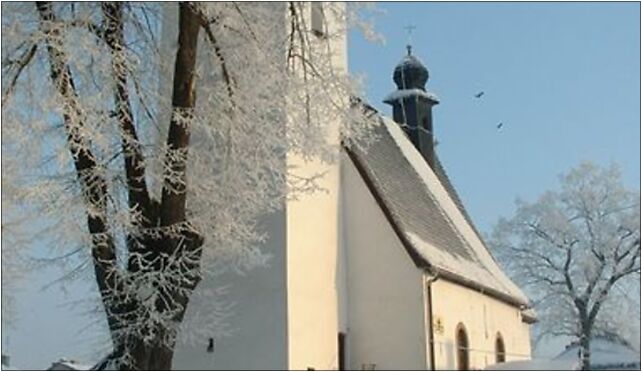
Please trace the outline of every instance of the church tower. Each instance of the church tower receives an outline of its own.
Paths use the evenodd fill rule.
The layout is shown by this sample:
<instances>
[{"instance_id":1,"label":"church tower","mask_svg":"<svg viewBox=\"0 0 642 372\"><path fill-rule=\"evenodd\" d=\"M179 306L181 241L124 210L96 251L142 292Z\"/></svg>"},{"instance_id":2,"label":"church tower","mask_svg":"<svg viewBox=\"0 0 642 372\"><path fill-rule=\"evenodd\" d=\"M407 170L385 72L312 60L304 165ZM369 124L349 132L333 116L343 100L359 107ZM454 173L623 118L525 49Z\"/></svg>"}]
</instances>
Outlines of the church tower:
<instances>
[{"instance_id":1,"label":"church tower","mask_svg":"<svg viewBox=\"0 0 642 372\"><path fill-rule=\"evenodd\" d=\"M271 256L267 263L242 276L232 270L206 277L199 285L198 290L204 294L198 304L192 299L183 324L188 324L189 332L185 332L185 341L177 346L172 369L185 370L335 370L343 366L346 358L345 339L347 328L343 307L347 301L342 279L343 275L340 251L342 242L340 212L340 163L306 158L296 151L291 151L283 156L281 166L288 170L287 185L295 185L306 179L317 179L316 185L324 192L303 193L283 199L281 208L260 218L257 223L265 237L260 246L261 251ZM330 65L338 76L347 75L347 37L345 21L346 4L328 2L262 3L255 6L256 12L253 16L267 17L273 22L274 32L283 32L279 40L287 40L292 27L297 24L309 44L309 51L313 57L329 54ZM207 294L222 285L229 286L229 291L222 299L225 304L234 304L230 316L223 321L233 328L227 333L210 331L212 324L204 321L214 308ZM332 152L328 157L339 158L342 149L340 131L343 117L324 118L323 126L317 133L329 144ZM282 118L272 125L283 125L283 134L288 131L289 119ZM177 31L173 28L166 39L170 48ZM283 104L304 98L298 97L283 97ZM173 17L177 17L176 7L166 7ZM274 64L285 63L285 59L278 59ZM178 22L168 22L171 28ZM349 97L334 98L347 101ZM294 25L291 17L297 18ZM275 43L279 47L287 45Z\"/></svg>"},{"instance_id":2,"label":"church tower","mask_svg":"<svg viewBox=\"0 0 642 372\"><path fill-rule=\"evenodd\" d=\"M432 107L439 103L438 97L426 90L425 86L429 76L428 70L417 57L412 54L412 47L407 45L407 54L394 69L393 79L398 88L384 99L384 103L390 104L393 108L393 120L399 124L430 166L434 168L434 137L432 117Z\"/></svg>"}]
</instances>

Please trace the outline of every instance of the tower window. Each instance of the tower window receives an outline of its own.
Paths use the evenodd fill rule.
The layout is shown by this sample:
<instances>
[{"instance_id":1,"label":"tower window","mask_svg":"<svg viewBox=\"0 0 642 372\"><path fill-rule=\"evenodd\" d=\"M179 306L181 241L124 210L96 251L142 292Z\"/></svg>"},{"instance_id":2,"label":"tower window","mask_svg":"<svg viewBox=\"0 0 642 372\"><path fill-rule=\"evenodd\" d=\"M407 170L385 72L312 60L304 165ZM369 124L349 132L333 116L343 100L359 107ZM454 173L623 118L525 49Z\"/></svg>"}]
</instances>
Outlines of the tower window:
<instances>
[{"instance_id":1,"label":"tower window","mask_svg":"<svg viewBox=\"0 0 642 372\"><path fill-rule=\"evenodd\" d=\"M325 19L324 15L323 2L311 2L311 30L315 36L320 37L326 36L325 26L324 24Z\"/></svg>"},{"instance_id":2,"label":"tower window","mask_svg":"<svg viewBox=\"0 0 642 372\"><path fill-rule=\"evenodd\" d=\"M496 361L496 363L501 363L505 362L505 358L506 354L504 342L502 337L500 333L497 333L495 345Z\"/></svg>"},{"instance_id":3,"label":"tower window","mask_svg":"<svg viewBox=\"0 0 642 372\"><path fill-rule=\"evenodd\" d=\"M457 370L469 370L469 342L466 330L463 324L459 323L456 330L457 361Z\"/></svg>"}]
</instances>

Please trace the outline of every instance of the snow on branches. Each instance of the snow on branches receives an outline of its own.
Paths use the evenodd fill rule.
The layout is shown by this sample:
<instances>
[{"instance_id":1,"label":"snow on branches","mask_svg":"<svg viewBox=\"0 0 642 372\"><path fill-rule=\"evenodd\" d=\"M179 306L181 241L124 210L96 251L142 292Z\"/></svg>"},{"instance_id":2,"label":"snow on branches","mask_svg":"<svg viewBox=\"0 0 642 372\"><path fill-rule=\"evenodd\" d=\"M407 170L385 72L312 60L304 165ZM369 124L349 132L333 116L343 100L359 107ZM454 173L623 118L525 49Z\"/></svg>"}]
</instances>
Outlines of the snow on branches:
<instances>
[{"instance_id":1,"label":"snow on branches","mask_svg":"<svg viewBox=\"0 0 642 372\"><path fill-rule=\"evenodd\" d=\"M559 191L547 191L534 203L518 202L516 214L510 219L500 219L493 235L493 244L501 261L519 284L525 288L533 300L539 315L543 333L576 337L582 345L586 356L582 361L584 368L588 366L588 341L608 322L608 316L621 316L606 313L610 301L616 298L616 289L631 278L639 284L640 264L640 194L626 189L621 182L621 177L617 167L601 168L591 163L583 163L561 177L561 187Z\"/></svg>"},{"instance_id":2,"label":"snow on branches","mask_svg":"<svg viewBox=\"0 0 642 372\"><path fill-rule=\"evenodd\" d=\"M285 199L318 190L317 181L323 174L307 175L286 164L286 155L295 154L306 160L336 161L338 138L349 145L367 144L370 122L362 110L351 107L349 97L359 95L358 86L347 75L335 39L345 37L345 20L354 16L341 4L328 3L325 14L331 24L321 38L310 30L309 3L189 3L173 4L139 3L35 3L3 4L2 84L3 232L19 245L29 246L38 240L75 262L91 262L110 330L115 355L123 367L162 369L171 364L172 348L192 292L204 275L226 269L247 270L267 261L259 246L266 236L257 226L257 218L283 207Z\"/></svg>"}]
</instances>

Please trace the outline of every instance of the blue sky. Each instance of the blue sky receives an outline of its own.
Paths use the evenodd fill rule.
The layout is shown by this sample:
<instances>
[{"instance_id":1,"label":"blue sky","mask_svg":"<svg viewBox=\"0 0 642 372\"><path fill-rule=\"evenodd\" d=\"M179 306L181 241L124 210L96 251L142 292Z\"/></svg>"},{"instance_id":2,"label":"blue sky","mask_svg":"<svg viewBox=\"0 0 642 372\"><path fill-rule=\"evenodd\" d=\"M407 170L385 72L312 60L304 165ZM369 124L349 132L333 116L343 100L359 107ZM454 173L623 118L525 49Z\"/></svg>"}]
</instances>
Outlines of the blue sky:
<instances>
[{"instance_id":1,"label":"blue sky","mask_svg":"<svg viewBox=\"0 0 642 372\"><path fill-rule=\"evenodd\" d=\"M349 67L353 74L363 74L366 82L365 92L369 103L391 117L391 107L381 102L384 96L396 88L392 80L392 70L406 52L405 46L409 40L407 26L415 26L410 38L414 53L423 61L431 74L426 88L440 97L441 103L433 108L433 128L439 142L437 152L473 220L483 234L489 234L500 216L511 216L517 198L533 201L542 193L557 186L558 175L586 160L605 165L615 162L620 165L625 184L636 191L640 189L640 3L552 2L525 3L416 2L412 3L378 3L377 28L387 41L384 45L366 42L357 31L350 34ZM568 339L550 339L538 345L535 357L553 356L561 352ZM479 99L473 98L480 90L486 93ZM501 131L495 127L503 122Z\"/></svg>"},{"instance_id":2,"label":"blue sky","mask_svg":"<svg viewBox=\"0 0 642 372\"><path fill-rule=\"evenodd\" d=\"M350 35L349 64L352 73L363 74L366 79L366 95L371 104L390 116L392 108L380 102L384 96L395 89L391 72L404 54L408 36L406 25L416 26L412 36L413 51L429 69L430 77L426 88L440 96L441 103L433 108L434 128L439 143L437 152L480 230L488 233L500 215L511 215L516 197L532 200L544 191L555 187L558 175L586 159L605 165L615 161L621 166L625 182L631 189L640 189L640 3L563 3L549 2L527 3L431 3L378 3L377 7L384 12L376 17L377 28L386 39L385 45L367 43L356 31ZM480 100L472 97L480 91L486 92ZM504 124L501 132L495 128L500 121Z\"/></svg>"},{"instance_id":3,"label":"blue sky","mask_svg":"<svg viewBox=\"0 0 642 372\"><path fill-rule=\"evenodd\" d=\"M555 187L558 175L584 159L604 164L615 162L621 165L625 181L630 188L640 188L640 3L562 3L540 2L536 3L379 3L377 7L386 12L376 17L376 28L388 40L385 45L367 43L356 33L351 33L349 43L350 72L366 76L366 96L370 103L388 115L391 109L380 101L395 88L392 79L393 68L403 56L408 38L405 26L415 25L412 40L414 52L430 70L428 89L440 97L441 103L433 109L435 133L440 143L437 152L481 232L489 232L499 216L512 214L515 198L534 199L545 190ZM39 291L54 273L50 271L35 276L19 299L21 316L14 332L3 332L3 348L12 355L12 364L25 368L45 368L58 357L67 356L88 360L95 345L92 333L80 333L92 320L79 318L65 303L71 299L56 291ZM472 96L480 90L486 93L480 100ZM500 132L495 128L499 122L505 123Z\"/></svg>"}]
</instances>

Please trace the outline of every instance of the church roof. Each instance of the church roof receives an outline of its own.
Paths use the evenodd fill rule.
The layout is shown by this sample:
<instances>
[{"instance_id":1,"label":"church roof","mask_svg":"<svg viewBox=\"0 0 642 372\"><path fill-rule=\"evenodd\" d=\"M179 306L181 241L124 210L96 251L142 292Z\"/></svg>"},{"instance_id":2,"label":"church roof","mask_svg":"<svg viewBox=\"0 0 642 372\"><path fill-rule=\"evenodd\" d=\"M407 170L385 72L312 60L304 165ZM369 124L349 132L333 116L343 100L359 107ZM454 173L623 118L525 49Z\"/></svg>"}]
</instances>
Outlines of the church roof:
<instances>
[{"instance_id":1,"label":"church roof","mask_svg":"<svg viewBox=\"0 0 642 372\"><path fill-rule=\"evenodd\" d=\"M523 293L503 272L490 254L463 205L440 162L436 160L435 171L429 166L398 125L390 119L376 114L381 123L376 129L377 140L365 150L354 148L347 150L355 165L410 255L417 266L428 269L443 278L480 291L516 306L528 305L528 299Z\"/></svg>"},{"instance_id":2,"label":"church roof","mask_svg":"<svg viewBox=\"0 0 642 372\"><path fill-rule=\"evenodd\" d=\"M591 369L606 370L640 370L640 354L624 343L615 339L607 337L598 337L591 338L590 345ZM565 350L553 359L556 361L578 361L579 344L576 342L567 346Z\"/></svg>"}]
</instances>

